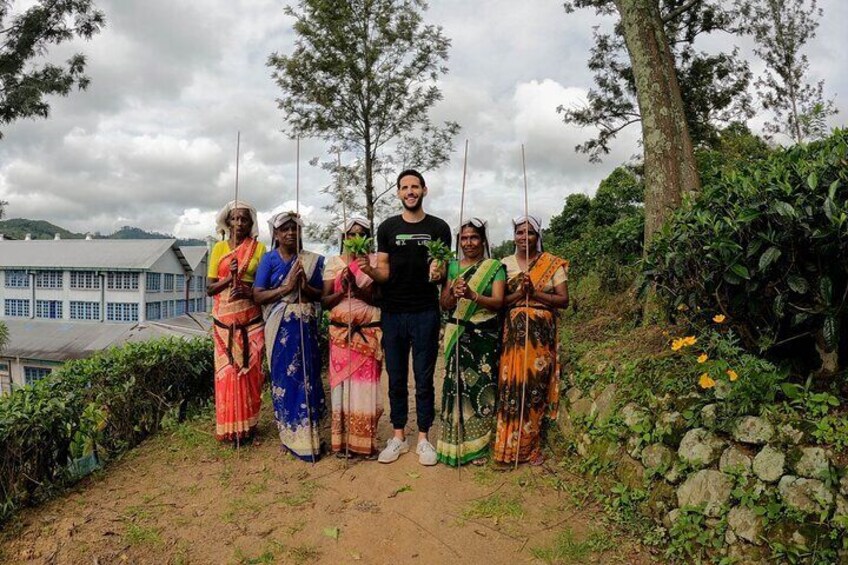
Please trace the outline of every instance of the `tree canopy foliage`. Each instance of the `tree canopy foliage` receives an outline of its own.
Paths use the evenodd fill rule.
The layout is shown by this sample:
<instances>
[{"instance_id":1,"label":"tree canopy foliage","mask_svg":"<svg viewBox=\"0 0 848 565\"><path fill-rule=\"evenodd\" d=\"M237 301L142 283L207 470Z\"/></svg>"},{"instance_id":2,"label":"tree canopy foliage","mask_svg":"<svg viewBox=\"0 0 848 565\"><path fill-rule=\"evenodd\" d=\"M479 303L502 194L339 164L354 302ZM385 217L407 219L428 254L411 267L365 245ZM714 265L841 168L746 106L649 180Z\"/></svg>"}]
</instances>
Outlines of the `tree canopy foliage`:
<instances>
[{"instance_id":1,"label":"tree canopy foliage","mask_svg":"<svg viewBox=\"0 0 848 565\"><path fill-rule=\"evenodd\" d=\"M688 129L695 145L714 143L717 131L731 122L750 117L752 112L751 98L747 91L751 78L749 66L735 48L725 52L712 54L696 49L696 38L706 34L737 31L737 15L720 1L661 0L659 4L662 22L674 61ZM587 66L593 71L595 86L589 90L587 104L581 107L560 106L558 110L566 123L599 129L597 136L577 146L578 151L588 154L591 161L598 161L610 151L610 143L622 129L641 120L641 114L637 101L636 83L632 63L626 48L622 21L618 20L611 33L595 30L595 41ZM577 8L593 8L600 14L616 13L616 3L612 0L576 0L565 4L566 11L572 11Z\"/></svg>"},{"instance_id":2,"label":"tree canopy foliage","mask_svg":"<svg viewBox=\"0 0 848 565\"><path fill-rule=\"evenodd\" d=\"M433 124L428 111L443 97L435 82L445 73L450 41L439 26L425 24L422 13L428 8L424 0L354 0L347 2L320 0L301 0L296 7L288 7L285 12L295 18L296 46L291 54L273 53L267 63L282 93L278 101L292 136L314 136L331 142L335 151L355 154L354 162L338 170L335 160L324 165L348 186L359 187L362 192L350 195L349 212L362 212L373 224L379 200L393 189L393 174L407 165L426 170L439 166L449 159L453 139L460 127L454 122ZM339 198L338 186L334 183L323 191ZM382 187L375 186L375 178L385 180ZM331 209L339 216L337 206Z\"/></svg>"},{"instance_id":3,"label":"tree canopy foliage","mask_svg":"<svg viewBox=\"0 0 848 565\"><path fill-rule=\"evenodd\" d=\"M89 85L89 79L85 74L86 57L78 52L63 64L58 64L44 60L49 48L77 38L88 39L99 32L105 21L103 13L95 8L93 0L37 0L29 7L18 13L13 12L14 1L2 0L0 4L0 124L5 125L22 118L47 118L51 106L45 98L50 95L67 96L73 88L84 89Z\"/></svg>"}]
</instances>

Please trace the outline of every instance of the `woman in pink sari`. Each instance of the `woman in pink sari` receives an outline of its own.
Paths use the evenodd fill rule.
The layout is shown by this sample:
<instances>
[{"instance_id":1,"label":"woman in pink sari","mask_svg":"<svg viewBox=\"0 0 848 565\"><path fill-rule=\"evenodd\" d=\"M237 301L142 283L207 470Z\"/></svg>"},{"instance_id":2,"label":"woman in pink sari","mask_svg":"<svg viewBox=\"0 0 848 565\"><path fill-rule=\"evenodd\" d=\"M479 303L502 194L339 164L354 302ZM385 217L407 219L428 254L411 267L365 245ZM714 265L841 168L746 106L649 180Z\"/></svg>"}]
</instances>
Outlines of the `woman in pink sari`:
<instances>
[{"instance_id":1,"label":"woman in pink sari","mask_svg":"<svg viewBox=\"0 0 848 565\"><path fill-rule=\"evenodd\" d=\"M350 218L340 231L340 255L329 258L325 266L323 306L328 309L330 322L329 337L330 348L329 377L331 392L332 418L331 446L338 457L357 455L368 458L376 454L376 436L377 424L383 410L379 382L382 362L380 312L374 304L374 287L372 279L362 272L351 254L344 250L344 240L358 236L369 237L369 223L361 218ZM368 257L372 265L376 264L376 256L370 253Z\"/></svg>"}]
</instances>

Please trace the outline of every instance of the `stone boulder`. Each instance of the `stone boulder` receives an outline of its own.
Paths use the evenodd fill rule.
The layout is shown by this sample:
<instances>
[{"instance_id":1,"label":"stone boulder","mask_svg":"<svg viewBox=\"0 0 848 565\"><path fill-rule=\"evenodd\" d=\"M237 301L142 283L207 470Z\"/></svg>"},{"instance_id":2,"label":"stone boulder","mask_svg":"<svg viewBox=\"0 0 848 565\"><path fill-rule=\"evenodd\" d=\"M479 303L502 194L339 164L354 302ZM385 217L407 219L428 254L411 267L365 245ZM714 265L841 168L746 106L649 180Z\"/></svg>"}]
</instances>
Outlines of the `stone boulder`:
<instances>
[{"instance_id":1,"label":"stone boulder","mask_svg":"<svg viewBox=\"0 0 848 565\"><path fill-rule=\"evenodd\" d=\"M766 482L776 482L783 474L785 463L785 454L779 449L766 445L755 457L753 463L752 468L755 475L760 479Z\"/></svg>"},{"instance_id":2,"label":"stone boulder","mask_svg":"<svg viewBox=\"0 0 848 565\"><path fill-rule=\"evenodd\" d=\"M648 446L643 449L641 455L642 462L646 469L653 470L663 473L670 468L674 461L674 453L665 445L656 443Z\"/></svg>"},{"instance_id":3,"label":"stone boulder","mask_svg":"<svg viewBox=\"0 0 848 565\"><path fill-rule=\"evenodd\" d=\"M727 518L729 528L738 538L754 544L759 545L763 543L761 538L764 531L765 522L763 517L757 515L752 509L746 507L738 506L730 509Z\"/></svg>"},{"instance_id":4,"label":"stone boulder","mask_svg":"<svg viewBox=\"0 0 848 565\"><path fill-rule=\"evenodd\" d=\"M798 445L803 441L804 433L789 423L784 423L778 427L777 434L777 440L782 443L788 445Z\"/></svg>"},{"instance_id":5,"label":"stone boulder","mask_svg":"<svg viewBox=\"0 0 848 565\"><path fill-rule=\"evenodd\" d=\"M788 508L804 513L816 515L829 512L834 504L834 496L830 489L820 480L803 478L789 475L781 477L778 488L781 498Z\"/></svg>"},{"instance_id":6,"label":"stone boulder","mask_svg":"<svg viewBox=\"0 0 848 565\"><path fill-rule=\"evenodd\" d=\"M836 496L836 509L833 516L833 523L844 530L848 530L848 498L840 494Z\"/></svg>"},{"instance_id":7,"label":"stone boulder","mask_svg":"<svg viewBox=\"0 0 848 565\"><path fill-rule=\"evenodd\" d=\"M682 507L687 506L696 507L703 506L703 513L709 517L720 517L723 508L729 501L734 482L732 477L716 470L700 470L689 476L683 484L678 487L677 491L678 505Z\"/></svg>"},{"instance_id":8,"label":"stone boulder","mask_svg":"<svg viewBox=\"0 0 848 565\"><path fill-rule=\"evenodd\" d=\"M795 457L791 458L794 462L792 467L796 475L807 478L822 479L828 475L830 467L830 461L824 449L819 447L803 447L794 452Z\"/></svg>"},{"instance_id":9,"label":"stone boulder","mask_svg":"<svg viewBox=\"0 0 848 565\"><path fill-rule=\"evenodd\" d=\"M566 391L565 395L569 403L569 404L573 404L583 396L583 392L577 387L571 387Z\"/></svg>"},{"instance_id":10,"label":"stone boulder","mask_svg":"<svg viewBox=\"0 0 848 565\"><path fill-rule=\"evenodd\" d=\"M676 448L686 430L686 421L679 412L673 411L671 412L664 412L660 413L657 419L655 429L655 434L662 437L663 444Z\"/></svg>"},{"instance_id":11,"label":"stone boulder","mask_svg":"<svg viewBox=\"0 0 848 565\"><path fill-rule=\"evenodd\" d=\"M769 442L774 435L774 427L765 419L760 417L750 416L746 416L739 419L733 431L733 437L737 442L758 445L763 445Z\"/></svg>"},{"instance_id":12,"label":"stone boulder","mask_svg":"<svg viewBox=\"0 0 848 565\"><path fill-rule=\"evenodd\" d=\"M735 446L729 446L722 454L719 461L719 469L723 472L730 474L745 476L750 476L752 469L752 462L751 457Z\"/></svg>"},{"instance_id":13,"label":"stone boulder","mask_svg":"<svg viewBox=\"0 0 848 565\"><path fill-rule=\"evenodd\" d=\"M586 397L579 398L571 404L571 413L574 418L589 418L593 407L593 403L592 398Z\"/></svg>"},{"instance_id":14,"label":"stone boulder","mask_svg":"<svg viewBox=\"0 0 848 565\"><path fill-rule=\"evenodd\" d=\"M614 413L617 397L617 384L608 384L603 390L595 399L591 409L591 415L594 416L596 422L603 423L609 420Z\"/></svg>"},{"instance_id":15,"label":"stone boulder","mask_svg":"<svg viewBox=\"0 0 848 565\"><path fill-rule=\"evenodd\" d=\"M632 431L636 431L636 429L645 427L650 421L650 417L648 413L635 403L630 402L621 409L619 413L624 424Z\"/></svg>"},{"instance_id":16,"label":"stone boulder","mask_svg":"<svg viewBox=\"0 0 848 565\"><path fill-rule=\"evenodd\" d=\"M681 459L694 467L706 467L716 461L724 448L726 444L720 438L711 432L703 428L695 428L686 433L680 443L678 454Z\"/></svg>"},{"instance_id":17,"label":"stone boulder","mask_svg":"<svg viewBox=\"0 0 848 565\"><path fill-rule=\"evenodd\" d=\"M840 480L839 487L839 492L844 496L848 497L848 469L843 469L843 475Z\"/></svg>"},{"instance_id":18,"label":"stone boulder","mask_svg":"<svg viewBox=\"0 0 848 565\"><path fill-rule=\"evenodd\" d=\"M701 422L704 427L711 429L716 427L718 416L718 405L714 403L703 406L700 412Z\"/></svg>"}]
</instances>

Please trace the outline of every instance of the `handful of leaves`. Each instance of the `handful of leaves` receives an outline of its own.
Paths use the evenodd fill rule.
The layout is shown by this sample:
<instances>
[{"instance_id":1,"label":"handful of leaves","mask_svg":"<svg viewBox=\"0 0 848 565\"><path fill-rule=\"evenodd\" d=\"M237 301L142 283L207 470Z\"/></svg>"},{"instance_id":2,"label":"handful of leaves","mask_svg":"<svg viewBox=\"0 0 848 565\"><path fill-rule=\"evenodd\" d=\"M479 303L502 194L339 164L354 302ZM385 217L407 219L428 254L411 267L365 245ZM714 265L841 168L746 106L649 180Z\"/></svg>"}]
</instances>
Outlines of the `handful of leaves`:
<instances>
[{"instance_id":1,"label":"handful of leaves","mask_svg":"<svg viewBox=\"0 0 848 565\"><path fill-rule=\"evenodd\" d=\"M446 245L441 240L436 240L425 243L428 251L428 258L437 262L441 265L445 264L456 257L455 253Z\"/></svg>"},{"instance_id":2,"label":"handful of leaves","mask_svg":"<svg viewBox=\"0 0 848 565\"><path fill-rule=\"evenodd\" d=\"M352 237L345 239L343 243L344 250L348 253L355 256L361 256L366 255L372 250L372 238L361 235L357 235Z\"/></svg>"}]
</instances>

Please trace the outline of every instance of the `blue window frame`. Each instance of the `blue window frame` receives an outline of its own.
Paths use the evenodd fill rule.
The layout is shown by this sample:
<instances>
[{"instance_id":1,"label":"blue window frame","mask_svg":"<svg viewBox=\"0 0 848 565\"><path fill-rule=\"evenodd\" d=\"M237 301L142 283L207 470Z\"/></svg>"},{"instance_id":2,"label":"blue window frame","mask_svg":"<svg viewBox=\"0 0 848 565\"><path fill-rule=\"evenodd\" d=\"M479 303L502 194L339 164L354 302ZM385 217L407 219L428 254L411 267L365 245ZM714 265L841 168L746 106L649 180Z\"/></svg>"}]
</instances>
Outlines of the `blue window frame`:
<instances>
[{"instance_id":1,"label":"blue window frame","mask_svg":"<svg viewBox=\"0 0 848 565\"><path fill-rule=\"evenodd\" d=\"M36 288L41 289L63 289L63 271L36 271L35 278Z\"/></svg>"},{"instance_id":2,"label":"blue window frame","mask_svg":"<svg viewBox=\"0 0 848 565\"><path fill-rule=\"evenodd\" d=\"M160 273L146 273L146 292L157 292L161 291L161 282L162 278Z\"/></svg>"},{"instance_id":3,"label":"blue window frame","mask_svg":"<svg viewBox=\"0 0 848 565\"><path fill-rule=\"evenodd\" d=\"M162 318L162 313L161 302L148 302L146 305L146 318L149 320L158 320Z\"/></svg>"},{"instance_id":4,"label":"blue window frame","mask_svg":"<svg viewBox=\"0 0 848 565\"><path fill-rule=\"evenodd\" d=\"M23 270L5 270L5 288L29 288L29 276L27 272Z\"/></svg>"},{"instance_id":5,"label":"blue window frame","mask_svg":"<svg viewBox=\"0 0 848 565\"><path fill-rule=\"evenodd\" d=\"M138 321L138 303L107 303L107 320L111 321L126 322L133 322Z\"/></svg>"},{"instance_id":6,"label":"blue window frame","mask_svg":"<svg viewBox=\"0 0 848 565\"><path fill-rule=\"evenodd\" d=\"M40 380L48 376L52 372L52 368L40 367L24 366L24 379L26 385L31 385Z\"/></svg>"},{"instance_id":7,"label":"blue window frame","mask_svg":"<svg viewBox=\"0 0 848 565\"><path fill-rule=\"evenodd\" d=\"M107 275L107 289L112 290L138 290L139 286L139 274L132 272L109 272Z\"/></svg>"},{"instance_id":8,"label":"blue window frame","mask_svg":"<svg viewBox=\"0 0 848 565\"><path fill-rule=\"evenodd\" d=\"M174 292L174 275L166 273L164 276L164 292Z\"/></svg>"},{"instance_id":9,"label":"blue window frame","mask_svg":"<svg viewBox=\"0 0 848 565\"><path fill-rule=\"evenodd\" d=\"M77 320L100 320L100 303L91 301L70 301L70 318Z\"/></svg>"},{"instance_id":10,"label":"blue window frame","mask_svg":"<svg viewBox=\"0 0 848 565\"><path fill-rule=\"evenodd\" d=\"M4 315L10 317L30 317L30 301L27 299L4 299Z\"/></svg>"},{"instance_id":11,"label":"blue window frame","mask_svg":"<svg viewBox=\"0 0 848 565\"><path fill-rule=\"evenodd\" d=\"M75 289L96 290L101 288L100 278L97 272L93 271L70 271L70 288Z\"/></svg>"},{"instance_id":12,"label":"blue window frame","mask_svg":"<svg viewBox=\"0 0 848 565\"><path fill-rule=\"evenodd\" d=\"M63 304L61 300L36 300L36 318L57 319L61 319L63 311Z\"/></svg>"}]
</instances>

